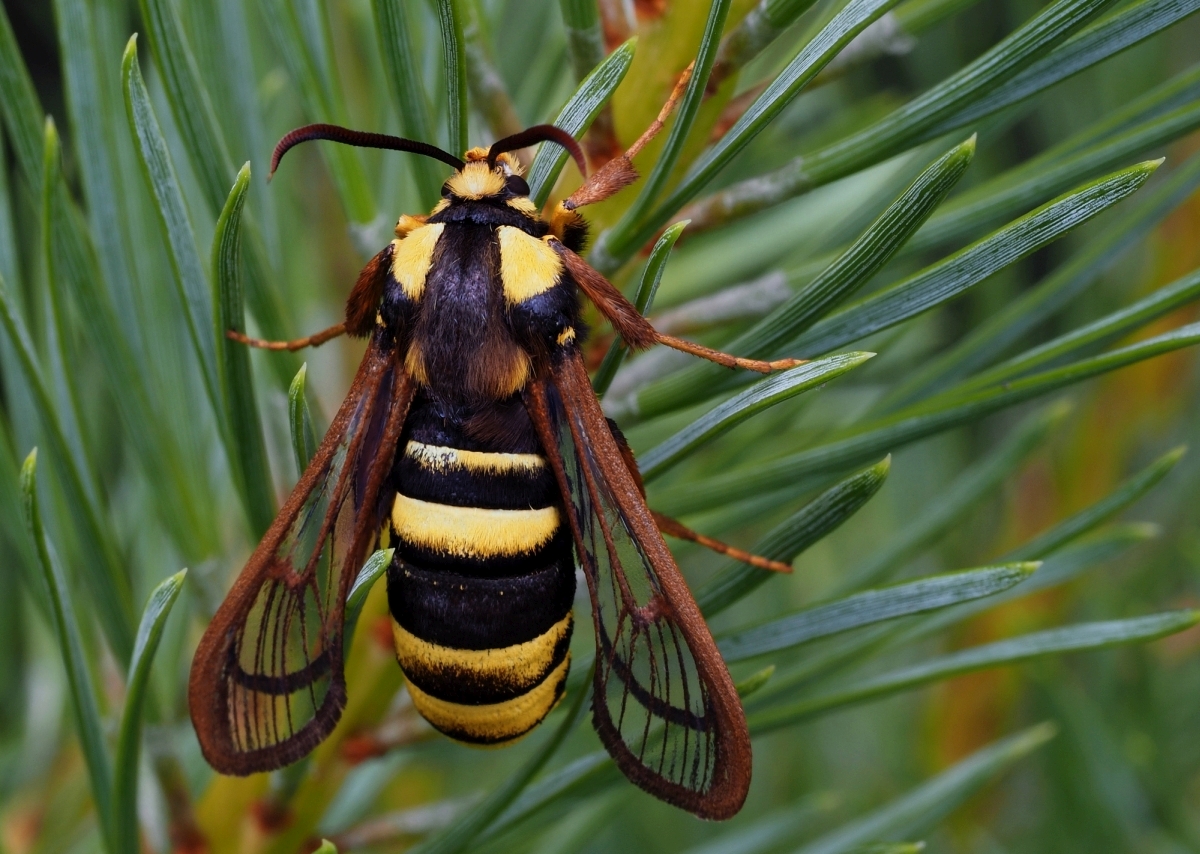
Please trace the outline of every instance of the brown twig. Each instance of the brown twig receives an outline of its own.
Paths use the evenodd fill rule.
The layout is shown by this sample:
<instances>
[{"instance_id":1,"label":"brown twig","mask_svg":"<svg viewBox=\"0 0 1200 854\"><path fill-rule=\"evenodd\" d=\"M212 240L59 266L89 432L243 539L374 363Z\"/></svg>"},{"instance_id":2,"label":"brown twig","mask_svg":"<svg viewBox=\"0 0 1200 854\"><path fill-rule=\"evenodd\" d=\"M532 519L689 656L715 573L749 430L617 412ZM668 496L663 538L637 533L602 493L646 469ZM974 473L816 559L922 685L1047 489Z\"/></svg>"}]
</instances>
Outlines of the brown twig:
<instances>
[{"instance_id":1,"label":"brown twig","mask_svg":"<svg viewBox=\"0 0 1200 854\"><path fill-rule=\"evenodd\" d=\"M157 735L148 732L147 742L153 768L165 800L168 819L168 833L173 854L206 854L210 850L207 840L197 824L193 809L191 795L182 766L177 756L165 749Z\"/></svg>"},{"instance_id":2,"label":"brown twig","mask_svg":"<svg viewBox=\"0 0 1200 854\"><path fill-rule=\"evenodd\" d=\"M724 107L713 127L710 136L710 143L718 142L733 126L766 88L768 83L763 82L739 94L730 100Z\"/></svg>"},{"instance_id":3,"label":"brown twig","mask_svg":"<svg viewBox=\"0 0 1200 854\"><path fill-rule=\"evenodd\" d=\"M404 691L397 706L376 726L371 729L349 737L342 742L341 749L342 757L352 765L383 755L391 750L427 740L435 736L436 732L420 716L412 704L408 694Z\"/></svg>"},{"instance_id":4,"label":"brown twig","mask_svg":"<svg viewBox=\"0 0 1200 854\"><path fill-rule=\"evenodd\" d=\"M335 836L331 840L340 852L424 836L448 826L467 809L479 801L479 796L469 796L464 798L451 799L387 813L368 820Z\"/></svg>"},{"instance_id":5,"label":"brown twig","mask_svg":"<svg viewBox=\"0 0 1200 854\"><path fill-rule=\"evenodd\" d=\"M598 0L597 5L600 16L605 45L608 52L612 52L629 38L634 32L635 23L628 14L623 0Z\"/></svg>"}]
</instances>

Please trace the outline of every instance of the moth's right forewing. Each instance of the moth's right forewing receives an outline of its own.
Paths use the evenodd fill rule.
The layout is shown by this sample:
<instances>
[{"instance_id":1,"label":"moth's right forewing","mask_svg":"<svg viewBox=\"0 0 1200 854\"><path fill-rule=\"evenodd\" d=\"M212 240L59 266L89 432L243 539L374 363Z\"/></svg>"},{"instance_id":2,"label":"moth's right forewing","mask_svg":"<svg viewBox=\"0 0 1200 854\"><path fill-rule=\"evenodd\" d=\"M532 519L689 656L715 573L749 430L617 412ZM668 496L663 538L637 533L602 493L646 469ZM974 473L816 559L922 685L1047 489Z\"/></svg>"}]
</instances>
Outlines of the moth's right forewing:
<instances>
[{"instance_id":1,"label":"moth's right forewing","mask_svg":"<svg viewBox=\"0 0 1200 854\"><path fill-rule=\"evenodd\" d=\"M335 727L346 700L342 658L345 597L379 525L381 493L415 387L401 366L394 347L378 333L369 347L353 385L310 464L218 610L198 646L189 681L189 708L204 756L219 773L242 775L284 767L309 753Z\"/></svg>"},{"instance_id":2,"label":"moth's right forewing","mask_svg":"<svg viewBox=\"0 0 1200 854\"><path fill-rule=\"evenodd\" d=\"M699 610L654 521L631 470L593 391L578 350L562 358L547 378L533 382L526 392L527 407L561 490L591 598L597 642L593 720L599 736L621 770L634 783L662 800L705 818L725 820L738 812L747 794L751 773L751 745L742 706L729 674Z\"/></svg>"}]
</instances>

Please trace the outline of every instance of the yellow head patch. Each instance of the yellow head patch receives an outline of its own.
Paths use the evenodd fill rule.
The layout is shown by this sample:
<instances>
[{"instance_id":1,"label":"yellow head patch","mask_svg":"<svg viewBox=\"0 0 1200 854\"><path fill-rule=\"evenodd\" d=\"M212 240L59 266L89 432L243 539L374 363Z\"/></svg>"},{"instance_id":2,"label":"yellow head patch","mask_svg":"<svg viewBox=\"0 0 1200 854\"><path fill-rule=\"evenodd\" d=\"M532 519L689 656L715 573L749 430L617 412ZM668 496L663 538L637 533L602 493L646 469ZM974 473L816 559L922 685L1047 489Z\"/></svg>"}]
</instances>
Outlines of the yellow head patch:
<instances>
[{"instance_id":1,"label":"yellow head patch","mask_svg":"<svg viewBox=\"0 0 1200 854\"><path fill-rule=\"evenodd\" d=\"M461 171L455 174L448 180L447 185L451 193L458 198L476 200L500 194L505 188L505 176L502 171L490 169L485 161L467 162Z\"/></svg>"}]
</instances>

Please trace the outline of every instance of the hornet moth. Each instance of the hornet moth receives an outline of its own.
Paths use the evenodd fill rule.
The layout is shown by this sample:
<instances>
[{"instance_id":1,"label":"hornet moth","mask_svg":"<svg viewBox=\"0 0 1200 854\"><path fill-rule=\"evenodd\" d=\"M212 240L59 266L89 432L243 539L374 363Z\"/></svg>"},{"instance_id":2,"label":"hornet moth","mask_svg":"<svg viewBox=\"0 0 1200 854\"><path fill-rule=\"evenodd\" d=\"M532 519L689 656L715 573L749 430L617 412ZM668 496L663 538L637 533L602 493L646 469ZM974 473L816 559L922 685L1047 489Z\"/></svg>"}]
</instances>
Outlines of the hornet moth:
<instances>
[{"instance_id":1,"label":"hornet moth","mask_svg":"<svg viewBox=\"0 0 1200 854\"><path fill-rule=\"evenodd\" d=\"M200 642L190 674L188 703L203 754L218 772L241 775L276 769L302 758L332 731L346 702L343 625L347 592L374 543L395 549L386 582L396 653L415 707L437 730L463 743L499 746L521 737L544 719L565 693L577 564L588 584L596 643L592 720L602 742L626 776L644 791L703 818L726 819L741 809L751 777L751 748L744 713L731 677L661 533L685 537L767 569L790 571L790 567L718 543L648 509L636 463L621 433L602 411L583 362L579 294L587 296L630 347L641 350L659 342L726 365L766 372L799 364L741 359L659 333L615 287L581 258L587 227L577 208L606 198L637 178L629 159L660 126L670 106L633 148L598 171L544 219L512 153L541 141L564 146L587 175L583 153L573 137L555 126L540 125L459 158L425 143L327 125L310 125L284 136L274 152L271 173L291 146L314 139L424 154L454 168L429 216L401 216L392 242L367 263L348 297L344 324L295 342L264 342L230 332L231 339L278 350L314 345L343 333L370 339L350 390L305 472L233 585Z\"/></svg>"}]
</instances>

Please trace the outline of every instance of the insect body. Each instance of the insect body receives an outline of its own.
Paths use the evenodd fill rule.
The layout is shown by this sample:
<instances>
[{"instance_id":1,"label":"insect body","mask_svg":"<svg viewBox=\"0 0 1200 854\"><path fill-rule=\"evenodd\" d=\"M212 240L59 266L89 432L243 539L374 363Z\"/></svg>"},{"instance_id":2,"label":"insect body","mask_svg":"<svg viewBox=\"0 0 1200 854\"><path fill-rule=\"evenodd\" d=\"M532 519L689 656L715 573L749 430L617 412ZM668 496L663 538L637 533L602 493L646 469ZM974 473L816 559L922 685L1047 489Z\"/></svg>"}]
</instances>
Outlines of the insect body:
<instances>
[{"instance_id":1,"label":"insect body","mask_svg":"<svg viewBox=\"0 0 1200 854\"><path fill-rule=\"evenodd\" d=\"M750 782L750 747L743 712L727 670L658 529L691 533L647 509L636 465L618 430L601 412L582 361L579 293L588 295L632 347L662 342L726 364L764 370L796 364L745 361L658 334L610 284L579 257L586 229L571 200L543 220L509 151L545 140L565 145L583 167L578 145L558 128L540 126L459 159L424 144L328 126L309 126L284 137L274 159L298 142L317 138L426 153L456 168L429 217L401 217L394 240L364 268L348 300L345 324L306 343L344 331L371 339L354 384L315 456L209 626L195 656L188 699L203 753L216 770L237 775L278 768L305 755L331 731L344 707L343 624L348 589L373 542L396 549L386 579L396 653L415 706L435 728L460 741L494 746L520 738L544 718L564 695L577 564L588 584L596 642L592 722L625 775L652 794L704 817L725 818L739 810ZM630 180L620 165L595 176L571 199L598 200ZM730 552L767 567L765 559Z\"/></svg>"},{"instance_id":2,"label":"insect body","mask_svg":"<svg viewBox=\"0 0 1200 854\"><path fill-rule=\"evenodd\" d=\"M396 493L386 528L396 556L388 572L388 591L397 654L416 708L439 730L466 743L497 744L518 738L540 722L562 696L568 668L575 580L570 528L558 487L520 395L533 371L533 359L545 360L559 339L570 340L578 323L576 299L562 276L563 265L545 240L547 226L525 209L526 195L513 193L484 162L474 161L447 184L448 201L440 212L392 244L392 280L403 285L385 297L380 315L385 328L411 329L405 365L419 383L398 449L390 483Z\"/></svg>"}]
</instances>

